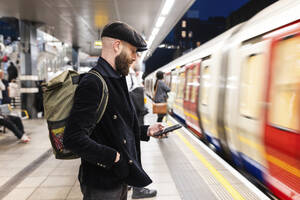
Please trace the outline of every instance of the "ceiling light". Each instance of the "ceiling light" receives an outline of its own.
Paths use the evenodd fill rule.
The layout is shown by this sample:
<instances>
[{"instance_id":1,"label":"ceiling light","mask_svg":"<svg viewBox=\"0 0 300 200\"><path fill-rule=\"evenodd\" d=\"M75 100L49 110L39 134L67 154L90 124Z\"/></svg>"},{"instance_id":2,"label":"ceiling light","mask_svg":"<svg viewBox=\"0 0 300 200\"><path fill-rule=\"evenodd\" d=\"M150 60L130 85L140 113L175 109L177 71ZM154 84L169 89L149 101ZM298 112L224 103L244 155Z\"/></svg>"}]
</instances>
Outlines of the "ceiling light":
<instances>
[{"instance_id":1,"label":"ceiling light","mask_svg":"<svg viewBox=\"0 0 300 200\"><path fill-rule=\"evenodd\" d=\"M155 37L156 36L152 34L149 39L148 42L148 47L150 47Z\"/></svg>"},{"instance_id":2,"label":"ceiling light","mask_svg":"<svg viewBox=\"0 0 300 200\"><path fill-rule=\"evenodd\" d=\"M162 10L161 15L167 15L170 11L175 1L176 0L166 0L164 6Z\"/></svg>"},{"instance_id":3,"label":"ceiling light","mask_svg":"<svg viewBox=\"0 0 300 200\"><path fill-rule=\"evenodd\" d=\"M158 28L154 28L152 31L151 37L153 35L155 37L159 31L159 29Z\"/></svg>"},{"instance_id":4,"label":"ceiling light","mask_svg":"<svg viewBox=\"0 0 300 200\"><path fill-rule=\"evenodd\" d=\"M161 16L160 16L157 21L155 27L160 28L164 22L166 18L167 17Z\"/></svg>"}]
</instances>

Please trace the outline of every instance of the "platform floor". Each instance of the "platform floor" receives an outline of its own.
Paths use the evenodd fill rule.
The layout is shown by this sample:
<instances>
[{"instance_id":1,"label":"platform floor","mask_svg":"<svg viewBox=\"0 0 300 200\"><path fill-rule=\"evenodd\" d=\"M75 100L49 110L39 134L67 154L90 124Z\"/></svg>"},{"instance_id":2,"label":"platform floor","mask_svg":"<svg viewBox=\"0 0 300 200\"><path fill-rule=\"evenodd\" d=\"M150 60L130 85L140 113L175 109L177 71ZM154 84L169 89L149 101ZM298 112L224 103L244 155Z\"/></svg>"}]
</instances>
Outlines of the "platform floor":
<instances>
[{"instance_id":1,"label":"platform floor","mask_svg":"<svg viewBox=\"0 0 300 200\"><path fill-rule=\"evenodd\" d=\"M241 199L257 200L268 199L265 195L256 188L230 166L221 159L212 151L198 140L187 130L183 128L170 134L168 138L162 139L156 139L152 138L149 142L142 142L142 160L143 166L154 182L147 187L158 191L158 196L150 199L161 200L197 200L201 199L210 200ZM46 122L41 119L36 120L24 120L25 129L32 139L31 143L25 144L19 143L14 135L8 131L6 134L0 133L0 200L60 200L64 199L71 200L77 200L82 199L82 196L77 178L78 169L80 160L64 161L56 160L51 153L50 143L48 139ZM155 122L156 116L152 114L148 114L145 119L145 123L148 124ZM167 124L172 124L177 123L169 116ZM128 199L131 199L131 190L128 195Z\"/></svg>"}]
</instances>

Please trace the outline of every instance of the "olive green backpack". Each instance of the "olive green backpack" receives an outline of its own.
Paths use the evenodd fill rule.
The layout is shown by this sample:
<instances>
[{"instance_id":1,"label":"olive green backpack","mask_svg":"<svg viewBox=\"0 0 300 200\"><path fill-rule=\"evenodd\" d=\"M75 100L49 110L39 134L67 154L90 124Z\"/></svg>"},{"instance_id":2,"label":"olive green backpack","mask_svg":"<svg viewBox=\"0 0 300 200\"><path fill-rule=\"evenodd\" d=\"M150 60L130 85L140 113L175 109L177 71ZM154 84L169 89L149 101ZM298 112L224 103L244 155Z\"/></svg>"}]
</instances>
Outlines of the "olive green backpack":
<instances>
[{"instance_id":1,"label":"olive green backpack","mask_svg":"<svg viewBox=\"0 0 300 200\"><path fill-rule=\"evenodd\" d=\"M80 157L69 150L65 149L63 143L63 139L66 123L73 105L75 91L79 83L82 76L75 71L69 70L65 71L44 85L43 101L44 107L44 115L47 121L49 132L49 136L50 140L56 159L75 159ZM100 121L105 111L108 99L108 89L104 79L96 70L92 70L87 73L95 74L101 81L103 86L102 98L99 105L97 109L98 116L96 123ZM89 130L89 134L91 134L93 130Z\"/></svg>"}]
</instances>

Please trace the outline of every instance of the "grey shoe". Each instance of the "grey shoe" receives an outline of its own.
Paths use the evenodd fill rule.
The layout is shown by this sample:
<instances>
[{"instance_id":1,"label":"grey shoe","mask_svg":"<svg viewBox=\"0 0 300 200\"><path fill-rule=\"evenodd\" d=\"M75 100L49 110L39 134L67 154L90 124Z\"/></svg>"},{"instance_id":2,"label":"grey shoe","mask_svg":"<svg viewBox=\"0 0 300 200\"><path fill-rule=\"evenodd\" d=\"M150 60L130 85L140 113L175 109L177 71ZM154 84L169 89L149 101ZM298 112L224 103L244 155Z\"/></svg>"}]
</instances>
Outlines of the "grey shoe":
<instances>
[{"instance_id":1,"label":"grey shoe","mask_svg":"<svg viewBox=\"0 0 300 200\"><path fill-rule=\"evenodd\" d=\"M132 199L148 198L155 197L157 194L157 190L152 190L147 188L143 188L133 187Z\"/></svg>"}]
</instances>

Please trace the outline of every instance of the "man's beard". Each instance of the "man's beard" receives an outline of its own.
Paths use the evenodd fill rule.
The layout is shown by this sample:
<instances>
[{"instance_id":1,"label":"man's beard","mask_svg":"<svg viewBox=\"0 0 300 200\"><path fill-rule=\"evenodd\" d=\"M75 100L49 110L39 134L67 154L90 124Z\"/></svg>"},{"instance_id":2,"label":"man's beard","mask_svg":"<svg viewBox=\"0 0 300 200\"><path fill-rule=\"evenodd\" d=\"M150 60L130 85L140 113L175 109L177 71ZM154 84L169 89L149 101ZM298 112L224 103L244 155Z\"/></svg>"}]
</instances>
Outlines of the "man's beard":
<instances>
[{"instance_id":1,"label":"man's beard","mask_svg":"<svg viewBox=\"0 0 300 200\"><path fill-rule=\"evenodd\" d=\"M116 55L115 62L116 70L121 74L125 76L128 75L131 62L130 59L123 50L117 57Z\"/></svg>"}]
</instances>

